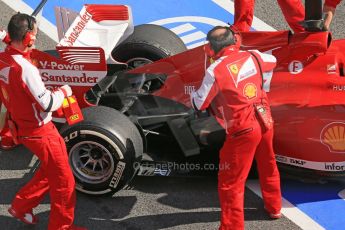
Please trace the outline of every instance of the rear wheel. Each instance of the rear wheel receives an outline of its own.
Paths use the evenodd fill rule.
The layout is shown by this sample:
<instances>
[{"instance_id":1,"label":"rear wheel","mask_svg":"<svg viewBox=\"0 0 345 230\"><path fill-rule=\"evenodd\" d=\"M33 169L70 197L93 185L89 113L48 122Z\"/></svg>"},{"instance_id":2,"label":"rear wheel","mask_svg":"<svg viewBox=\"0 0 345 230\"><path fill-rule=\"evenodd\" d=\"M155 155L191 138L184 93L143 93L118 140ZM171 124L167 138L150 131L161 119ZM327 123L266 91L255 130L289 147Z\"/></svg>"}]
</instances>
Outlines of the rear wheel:
<instances>
[{"instance_id":1,"label":"rear wheel","mask_svg":"<svg viewBox=\"0 0 345 230\"><path fill-rule=\"evenodd\" d=\"M181 39L174 33L168 29L157 25L148 24L144 24L135 27L133 34L120 44L112 51L112 55L115 60L122 62L127 63L129 68L135 68L143 65L148 64L163 58L177 54L186 50L186 47Z\"/></svg>"}]
</instances>

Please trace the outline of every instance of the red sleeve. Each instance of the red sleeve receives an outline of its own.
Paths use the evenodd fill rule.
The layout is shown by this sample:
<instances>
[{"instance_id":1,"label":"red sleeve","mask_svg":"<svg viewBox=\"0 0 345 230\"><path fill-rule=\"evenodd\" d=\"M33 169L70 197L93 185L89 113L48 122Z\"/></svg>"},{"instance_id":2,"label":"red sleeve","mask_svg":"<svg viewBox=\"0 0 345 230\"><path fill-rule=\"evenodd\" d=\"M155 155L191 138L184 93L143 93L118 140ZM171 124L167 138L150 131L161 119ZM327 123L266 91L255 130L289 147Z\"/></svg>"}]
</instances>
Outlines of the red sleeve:
<instances>
[{"instance_id":1,"label":"red sleeve","mask_svg":"<svg viewBox=\"0 0 345 230\"><path fill-rule=\"evenodd\" d=\"M18 56L13 56L13 58L21 67L22 71L21 76L22 84L24 89L28 95L30 97L36 102L40 105L41 109L46 112L56 111L61 106L65 96L64 95L63 91L59 90L54 92L52 92L46 88L42 80L38 69L34 66L27 60L20 55L16 55Z\"/></svg>"},{"instance_id":2,"label":"red sleeve","mask_svg":"<svg viewBox=\"0 0 345 230\"><path fill-rule=\"evenodd\" d=\"M323 5L331 7L336 8L337 6L341 1L342 0L325 0L325 4Z\"/></svg>"},{"instance_id":3,"label":"red sleeve","mask_svg":"<svg viewBox=\"0 0 345 230\"><path fill-rule=\"evenodd\" d=\"M207 109L214 98L218 93L219 92L219 88L216 82L214 72L213 73L214 67L211 65L207 70L202 83L199 89L191 94L191 98L193 107L198 110L203 110Z\"/></svg>"}]
</instances>

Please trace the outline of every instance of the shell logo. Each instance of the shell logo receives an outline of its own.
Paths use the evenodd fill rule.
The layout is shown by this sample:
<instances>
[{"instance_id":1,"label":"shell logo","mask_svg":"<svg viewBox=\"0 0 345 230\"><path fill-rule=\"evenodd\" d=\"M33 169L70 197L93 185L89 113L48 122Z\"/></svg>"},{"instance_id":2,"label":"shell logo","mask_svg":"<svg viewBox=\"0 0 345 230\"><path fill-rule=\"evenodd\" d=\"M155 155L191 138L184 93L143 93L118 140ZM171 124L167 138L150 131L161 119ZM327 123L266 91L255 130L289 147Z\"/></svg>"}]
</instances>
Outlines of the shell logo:
<instances>
[{"instance_id":1,"label":"shell logo","mask_svg":"<svg viewBox=\"0 0 345 230\"><path fill-rule=\"evenodd\" d=\"M327 146L328 147L330 152L334 152L345 153L345 123L341 122L334 122L325 126L322 130L320 136L321 143Z\"/></svg>"},{"instance_id":2,"label":"shell logo","mask_svg":"<svg viewBox=\"0 0 345 230\"><path fill-rule=\"evenodd\" d=\"M251 83L247 83L244 88L243 91L244 96L248 99L252 99L256 97L257 95L257 89L255 84Z\"/></svg>"}]
</instances>

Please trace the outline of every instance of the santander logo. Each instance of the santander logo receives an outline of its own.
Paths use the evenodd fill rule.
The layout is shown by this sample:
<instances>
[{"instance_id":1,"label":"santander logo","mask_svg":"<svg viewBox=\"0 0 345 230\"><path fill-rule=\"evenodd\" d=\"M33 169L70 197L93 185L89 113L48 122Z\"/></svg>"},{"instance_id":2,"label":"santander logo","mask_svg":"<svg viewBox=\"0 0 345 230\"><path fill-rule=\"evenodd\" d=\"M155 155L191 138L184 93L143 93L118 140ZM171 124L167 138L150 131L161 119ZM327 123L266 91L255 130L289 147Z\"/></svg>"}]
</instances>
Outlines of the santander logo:
<instances>
[{"instance_id":1,"label":"santander logo","mask_svg":"<svg viewBox=\"0 0 345 230\"><path fill-rule=\"evenodd\" d=\"M63 39L67 46L73 46L73 45L85 27L92 17L92 16L89 12L85 10L83 14L79 15L80 16L76 18L73 24L72 31L70 28L65 35L64 39Z\"/></svg>"}]
</instances>

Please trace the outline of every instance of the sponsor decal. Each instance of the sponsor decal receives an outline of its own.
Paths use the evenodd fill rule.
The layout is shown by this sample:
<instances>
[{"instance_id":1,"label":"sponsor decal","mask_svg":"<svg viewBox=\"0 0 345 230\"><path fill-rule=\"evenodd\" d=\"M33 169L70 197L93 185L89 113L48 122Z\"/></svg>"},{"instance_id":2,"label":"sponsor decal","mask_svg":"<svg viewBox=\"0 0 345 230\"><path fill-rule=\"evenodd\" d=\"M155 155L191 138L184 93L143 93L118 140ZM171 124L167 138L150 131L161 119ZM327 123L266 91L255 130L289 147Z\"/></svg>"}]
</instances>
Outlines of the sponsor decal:
<instances>
[{"instance_id":1,"label":"sponsor decal","mask_svg":"<svg viewBox=\"0 0 345 230\"><path fill-rule=\"evenodd\" d=\"M255 84L251 83L247 83L244 88L243 91L243 95L249 100L257 97L257 88Z\"/></svg>"},{"instance_id":2,"label":"sponsor decal","mask_svg":"<svg viewBox=\"0 0 345 230\"><path fill-rule=\"evenodd\" d=\"M302 62L300 61L295 60L291 62L288 67L290 73L293 74L298 74L302 72L304 67Z\"/></svg>"},{"instance_id":3,"label":"sponsor decal","mask_svg":"<svg viewBox=\"0 0 345 230\"><path fill-rule=\"evenodd\" d=\"M334 163L327 163L323 164L325 165L325 170L328 171L345 171L345 163L341 164L339 164L332 162Z\"/></svg>"},{"instance_id":4,"label":"sponsor decal","mask_svg":"<svg viewBox=\"0 0 345 230\"><path fill-rule=\"evenodd\" d=\"M336 74L336 65L334 64L328 64L327 66L327 70L328 74Z\"/></svg>"},{"instance_id":5,"label":"sponsor decal","mask_svg":"<svg viewBox=\"0 0 345 230\"><path fill-rule=\"evenodd\" d=\"M235 84L236 88L237 88L239 83L244 80L249 78L257 74L257 70L256 70L254 62L252 58L248 58L244 63L243 60L243 59L233 63L229 64L226 66Z\"/></svg>"},{"instance_id":6,"label":"sponsor decal","mask_svg":"<svg viewBox=\"0 0 345 230\"><path fill-rule=\"evenodd\" d=\"M45 84L56 85L61 85L65 84L81 86L92 86L96 84L100 78L104 76L104 72L102 71L87 71L83 72L81 71L67 71L47 70L41 70L41 76L42 80Z\"/></svg>"},{"instance_id":7,"label":"sponsor decal","mask_svg":"<svg viewBox=\"0 0 345 230\"><path fill-rule=\"evenodd\" d=\"M41 99L47 92L47 90L44 90L44 92L38 95L38 98Z\"/></svg>"},{"instance_id":8,"label":"sponsor decal","mask_svg":"<svg viewBox=\"0 0 345 230\"><path fill-rule=\"evenodd\" d=\"M71 133L64 137L64 141L67 143L71 140L77 137L78 137L79 134L78 131L75 131Z\"/></svg>"},{"instance_id":9,"label":"sponsor decal","mask_svg":"<svg viewBox=\"0 0 345 230\"><path fill-rule=\"evenodd\" d=\"M121 161L119 161L117 165L117 167L114 173L110 183L109 186L110 187L115 189L117 186L121 178L126 165L127 164Z\"/></svg>"},{"instance_id":10,"label":"sponsor decal","mask_svg":"<svg viewBox=\"0 0 345 230\"><path fill-rule=\"evenodd\" d=\"M75 121L79 119L79 115L77 114L73 114L75 115L71 115L69 119L72 121Z\"/></svg>"},{"instance_id":11,"label":"sponsor decal","mask_svg":"<svg viewBox=\"0 0 345 230\"><path fill-rule=\"evenodd\" d=\"M264 72L263 75L263 87L264 91L269 92L270 92L270 86L273 75L273 71L269 71L271 72Z\"/></svg>"},{"instance_id":12,"label":"sponsor decal","mask_svg":"<svg viewBox=\"0 0 345 230\"><path fill-rule=\"evenodd\" d=\"M154 175L163 176L169 176L171 172L170 170L165 170L157 168L157 169L154 170Z\"/></svg>"},{"instance_id":13,"label":"sponsor decal","mask_svg":"<svg viewBox=\"0 0 345 230\"><path fill-rule=\"evenodd\" d=\"M7 102L9 101L9 97L7 91L4 87L1 87L1 91L4 98Z\"/></svg>"},{"instance_id":14,"label":"sponsor decal","mask_svg":"<svg viewBox=\"0 0 345 230\"><path fill-rule=\"evenodd\" d=\"M282 156L276 155L276 161L283 163L286 163L288 160L286 157Z\"/></svg>"},{"instance_id":15,"label":"sponsor decal","mask_svg":"<svg viewBox=\"0 0 345 230\"><path fill-rule=\"evenodd\" d=\"M333 91L345 91L345 85L333 85L332 88Z\"/></svg>"},{"instance_id":16,"label":"sponsor decal","mask_svg":"<svg viewBox=\"0 0 345 230\"><path fill-rule=\"evenodd\" d=\"M290 158L289 161L290 164L294 165L303 166L306 162L307 161L295 159Z\"/></svg>"},{"instance_id":17,"label":"sponsor decal","mask_svg":"<svg viewBox=\"0 0 345 230\"><path fill-rule=\"evenodd\" d=\"M235 64L232 65L231 64L229 68L230 70L233 74L238 74L238 70L239 72L237 65Z\"/></svg>"},{"instance_id":18,"label":"sponsor decal","mask_svg":"<svg viewBox=\"0 0 345 230\"><path fill-rule=\"evenodd\" d=\"M185 87L184 85L184 91L186 95L190 95L191 93L195 91L195 86L190 86L186 85Z\"/></svg>"},{"instance_id":19,"label":"sponsor decal","mask_svg":"<svg viewBox=\"0 0 345 230\"><path fill-rule=\"evenodd\" d=\"M39 66L43 69L61 70L71 70L80 71L84 70L84 65L71 64L59 63L52 61L53 62L43 61L39 61Z\"/></svg>"},{"instance_id":20,"label":"sponsor decal","mask_svg":"<svg viewBox=\"0 0 345 230\"><path fill-rule=\"evenodd\" d=\"M234 71L234 68L232 67L236 66L236 69L238 69L241 67L237 64L230 64L226 66L228 67L227 68L235 84L236 88L237 88L239 82L238 75L238 71Z\"/></svg>"},{"instance_id":21,"label":"sponsor decal","mask_svg":"<svg viewBox=\"0 0 345 230\"><path fill-rule=\"evenodd\" d=\"M323 145L327 146L330 152L344 153L345 151L345 123L341 122L332 122L324 127L321 132L320 136L320 140Z\"/></svg>"},{"instance_id":22,"label":"sponsor decal","mask_svg":"<svg viewBox=\"0 0 345 230\"><path fill-rule=\"evenodd\" d=\"M73 46L73 45L79 36L81 32L82 32L86 25L92 17L92 16L88 11L84 10L84 12L76 18L74 23L73 24L73 29L71 30L69 29L66 34L64 38L63 37L64 43L68 46Z\"/></svg>"},{"instance_id":23,"label":"sponsor decal","mask_svg":"<svg viewBox=\"0 0 345 230\"><path fill-rule=\"evenodd\" d=\"M321 162L309 161L301 159L293 158L280 155L276 155L276 158L277 162L278 162L299 167L304 168L315 170L323 171L340 172L344 172L345 170L345 161L339 162Z\"/></svg>"}]
</instances>

